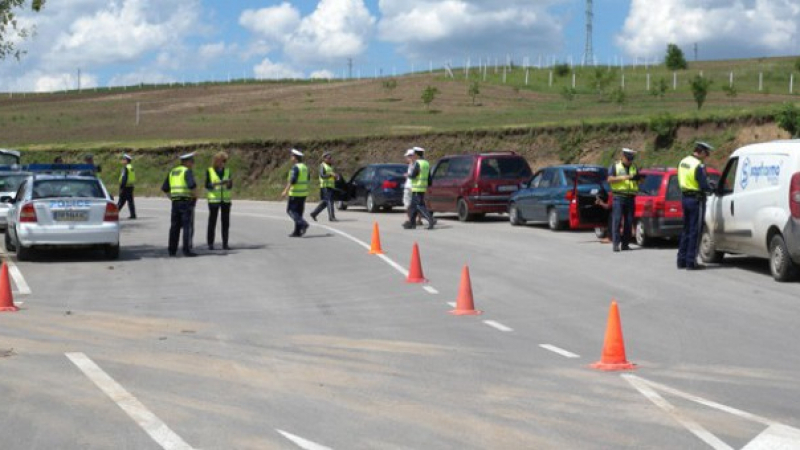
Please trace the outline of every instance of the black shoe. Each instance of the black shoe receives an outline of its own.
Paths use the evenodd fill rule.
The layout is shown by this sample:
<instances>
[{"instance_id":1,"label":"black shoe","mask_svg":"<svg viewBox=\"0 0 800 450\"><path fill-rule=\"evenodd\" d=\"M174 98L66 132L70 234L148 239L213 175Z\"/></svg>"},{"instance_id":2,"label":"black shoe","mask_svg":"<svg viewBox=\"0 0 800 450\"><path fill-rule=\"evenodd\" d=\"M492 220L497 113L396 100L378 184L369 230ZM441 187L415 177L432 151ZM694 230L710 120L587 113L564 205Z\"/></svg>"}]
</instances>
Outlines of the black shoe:
<instances>
[{"instance_id":1,"label":"black shoe","mask_svg":"<svg viewBox=\"0 0 800 450\"><path fill-rule=\"evenodd\" d=\"M627 245L623 245L621 248L622 251L629 251L632 249Z\"/></svg>"},{"instance_id":2,"label":"black shoe","mask_svg":"<svg viewBox=\"0 0 800 450\"><path fill-rule=\"evenodd\" d=\"M176 252L169 252L169 257L174 257L178 256L176 254Z\"/></svg>"},{"instance_id":3,"label":"black shoe","mask_svg":"<svg viewBox=\"0 0 800 450\"><path fill-rule=\"evenodd\" d=\"M338 219L334 217L332 218L331 219L330 217L329 222L338 222Z\"/></svg>"},{"instance_id":4,"label":"black shoe","mask_svg":"<svg viewBox=\"0 0 800 450\"><path fill-rule=\"evenodd\" d=\"M427 227L428 230L434 229L435 226L437 222L438 221L434 220L430 222L429 223Z\"/></svg>"},{"instance_id":5,"label":"black shoe","mask_svg":"<svg viewBox=\"0 0 800 450\"><path fill-rule=\"evenodd\" d=\"M290 237L301 237L302 235L300 233L296 232L294 233L293 233L287 236Z\"/></svg>"},{"instance_id":6,"label":"black shoe","mask_svg":"<svg viewBox=\"0 0 800 450\"><path fill-rule=\"evenodd\" d=\"M317 217L316 215L312 213L311 215L310 213L311 218L316 222L317 221Z\"/></svg>"},{"instance_id":7,"label":"black shoe","mask_svg":"<svg viewBox=\"0 0 800 450\"><path fill-rule=\"evenodd\" d=\"M199 255L191 251L187 251L189 252L185 252L182 254L186 257L196 257Z\"/></svg>"},{"instance_id":8,"label":"black shoe","mask_svg":"<svg viewBox=\"0 0 800 450\"><path fill-rule=\"evenodd\" d=\"M131 216L127 219L131 220L135 220L138 218L135 216Z\"/></svg>"},{"instance_id":9,"label":"black shoe","mask_svg":"<svg viewBox=\"0 0 800 450\"><path fill-rule=\"evenodd\" d=\"M208 249L210 250L214 250L214 244L208 244Z\"/></svg>"},{"instance_id":10,"label":"black shoe","mask_svg":"<svg viewBox=\"0 0 800 450\"><path fill-rule=\"evenodd\" d=\"M687 265L686 268L687 271L704 270L705 268L705 266L699 265Z\"/></svg>"},{"instance_id":11,"label":"black shoe","mask_svg":"<svg viewBox=\"0 0 800 450\"><path fill-rule=\"evenodd\" d=\"M415 229L416 227L415 225L410 222L407 221L402 224L402 227L405 229Z\"/></svg>"},{"instance_id":12,"label":"black shoe","mask_svg":"<svg viewBox=\"0 0 800 450\"><path fill-rule=\"evenodd\" d=\"M223 244L223 250L231 250L231 249L227 244Z\"/></svg>"},{"instance_id":13,"label":"black shoe","mask_svg":"<svg viewBox=\"0 0 800 450\"><path fill-rule=\"evenodd\" d=\"M618 246L613 246L613 252L619 252L620 250Z\"/></svg>"},{"instance_id":14,"label":"black shoe","mask_svg":"<svg viewBox=\"0 0 800 450\"><path fill-rule=\"evenodd\" d=\"M299 231L300 236L303 236L307 231L309 227L307 224L303 226Z\"/></svg>"},{"instance_id":15,"label":"black shoe","mask_svg":"<svg viewBox=\"0 0 800 450\"><path fill-rule=\"evenodd\" d=\"M682 269L686 269L686 265L682 264L678 264L677 267L677 269L682 270Z\"/></svg>"}]
</instances>

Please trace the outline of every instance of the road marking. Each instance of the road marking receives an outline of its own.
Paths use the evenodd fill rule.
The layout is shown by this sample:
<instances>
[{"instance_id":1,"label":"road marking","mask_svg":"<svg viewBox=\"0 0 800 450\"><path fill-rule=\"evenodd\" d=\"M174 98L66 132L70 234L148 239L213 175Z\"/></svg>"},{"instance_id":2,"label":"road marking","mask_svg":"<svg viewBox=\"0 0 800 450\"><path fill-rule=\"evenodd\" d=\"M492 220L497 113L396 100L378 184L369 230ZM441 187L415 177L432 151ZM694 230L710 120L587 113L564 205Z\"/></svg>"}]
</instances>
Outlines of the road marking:
<instances>
[{"instance_id":1,"label":"road marking","mask_svg":"<svg viewBox=\"0 0 800 450\"><path fill-rule=\"evenodd\" d=\"M800 430L781 425L772 425L746 445L742 450L761 450L796 449L800 448Z\"/></svg>"},{"instance_id":2,"label":"road marking","mask_svg":"<svg viewBox=\"0 0 800 450\"><path fill-rule=\"evenodd\" d=\"M493 320L484 320L483 322L487 325L496 329L503 332L513 332L513 329Z\"/></svg>"},{"instance_id":3,"label":"road marking","mask_svg":"<svg viewBox=\"0 0 800 450\"><path fill-rule=\"evenodd\" d=\"M83 353L66 353L64 354L99 388L133 419L156 443L166 450L189 450L193 449L156 416Z\"/></svg>"},{"instance_id":4,"label":"road marking","mask_svg":"<svg viewBox=\"0 0 800 450\"><path fill-rule=\"evenodd\" d=\"M5 247L4 243L0 243L0 253L8 266L9 274L12 278L19 294L24 295L30 295L31 291L21 272L9 255Z\"/></svg>"},{"instance_id":5,"label":"road marking","mask_svg":"<svg viewBox=\"0 0 800 450\"><path fill-rule=\"evenodd\" d=\"M317 444L306 439L300 437L278 429L275 431L277 431L287 439L291 441L299 447L306 450L333 450L328 447Z\"/></svg>"},{"instance_id":6,"label":"road marking","mask_svg":"<svg viewBox=\"0 0 800 450\"><path fill-rule=\"evenodd\" d=\"M456 302L449 302L446 304L453 308L457 308L457 306Z\"/></svg>"},{"instance_id":7,"label":"road marking","mask_svg":"<svg viewBox=\"0 0 800 450\"><path fill-rule=\"evenodd\" d=\"M433 295L438 295L439 293L439 291L434 288L430 286L423 286L423 289L429 293Z\"/></svg>"},{"instance_id":8,"label":"road marking","mask_svg":"<svg viewBox=\"0 0 800 450\"><path fill-rule=\"evenodd\" d=\"M576 354L560 348L550 344L540 344L539 346L544 349L568 358L580 358L580 356Z\"/></svg>"},{"instance_id":9,"label":"road marking","mask_svg":"<svg viewBox=\"0 0 800 450\"><path fill-rule=\"evenodd\" d=\"M712 434L698 423L691 419L681 414L673 405L668 402L649 386L647 381L638 377L626 373L621 376L650 401L670 415L697 437L716 450L733 450L733 448Z\"/></svg>"}]
</instances>

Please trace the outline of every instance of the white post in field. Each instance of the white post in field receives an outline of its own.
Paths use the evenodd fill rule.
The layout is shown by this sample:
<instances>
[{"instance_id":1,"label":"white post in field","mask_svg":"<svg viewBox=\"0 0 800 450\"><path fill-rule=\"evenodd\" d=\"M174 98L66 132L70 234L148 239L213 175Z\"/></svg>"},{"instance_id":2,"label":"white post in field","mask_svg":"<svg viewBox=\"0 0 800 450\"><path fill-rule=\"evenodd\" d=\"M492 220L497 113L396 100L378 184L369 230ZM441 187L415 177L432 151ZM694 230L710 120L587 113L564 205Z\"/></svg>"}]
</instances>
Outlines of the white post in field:
<instances>
[{"instance_id":1,"label":"white post in field","mask_svg":"<svg viewBox=\"0 0 800 450\"><path fill-rule=\"evenodd\" d=\"M621 89L624 90L625 88L625 74L623 73L621 77Z\"/></svg>"},{"instance_id":2,"label":"white post in field","mask_svg":"<svg viewBox=\"0 0 800 450\"><path fill-rule=\"evenodd\" d=\"M140 102L137 102L136 105L136 116L135 120L136 126L139 126L140 122Z\"/></svg>"},{"instance_id":3,"label":"white post in field","mask_svg":"<svg viewBox=\"0 0 800 450\"><path fill-rule=\"evenodd\" d=\"M763 90L763 73L759 73L759 83L758 90L761 91Z\"/></svg>"},{"instance_id":4,"label":"white post in field","mask_svg":"<svg viewBox=\"0 0 800 450\"><path fill-rule=\"evenodd\" d=\"M576 73L573 72L572 77L572 88L575 89L576 87Z\"/></svg>"},{"instance_id":5,"label":"white post in field","mask_svg":"<svg viewBox=\"0 0 800 450\"><path fill-rule=\"evenodd\" d=\"M647 72L646 81L646 90L649 91L650 91L651 86L650 83L651 79L651 75L648 73Z\"/></svg>"},{"instance_id":6,"label":"white post in field","mask_svg":"<svg viewBox=\"0 0 800 450\"><path fill-rule=\"evenodd\" d=\"M529 83L529 81L530 69L526 69L525 83L526 87Z\"/></svg>"},{"instance_id":7,"label":"white post in field","mask_svg":"<svg viewBox=\"0 0 800 450\"><path fill-rule=\"evenodd\" d=\"M677 88L677 72L673 72L673 90L676 90Z\"/></svg>"},{"instance_id":8,"label":"white post in field","mask_svg":"<svg viewBox=\"0 0 800 450\"><path fill-rule=\"evenodd\" d=\"M790 76L789 93L792 94L793 94L794 75L793 73L792 73Z\"/></svg>"},{"instance_id":9,"label":"white post in field","mask_svg":"<svg viewBox=\"0 0 800 450\"><path fill-rule=\"evenodd\" d=\"M733 71L730 72L729 81L729 87L731 87L732 89L734 82L734 75Z\"/></svg>"},{"instance_id":10,"label":"white post in field","mask_svg":"<svg viewBox=\"0 0 800 450\"><path fill-rule=\"evenodd\" d=\"M553 73L552 69L549 73L549 87L552 87L553 83Z\"/></svg>"},{"instance_id":11,"label":"white post in field","mask_svg":"<svg viewBox=\"0 0 800 450\"><path fill-rule=\"evenodd\" d=\"M503 83L505 84L507 80L507 68L508 67L504 66L503 71Z\"/></svg>"}]
</instances>

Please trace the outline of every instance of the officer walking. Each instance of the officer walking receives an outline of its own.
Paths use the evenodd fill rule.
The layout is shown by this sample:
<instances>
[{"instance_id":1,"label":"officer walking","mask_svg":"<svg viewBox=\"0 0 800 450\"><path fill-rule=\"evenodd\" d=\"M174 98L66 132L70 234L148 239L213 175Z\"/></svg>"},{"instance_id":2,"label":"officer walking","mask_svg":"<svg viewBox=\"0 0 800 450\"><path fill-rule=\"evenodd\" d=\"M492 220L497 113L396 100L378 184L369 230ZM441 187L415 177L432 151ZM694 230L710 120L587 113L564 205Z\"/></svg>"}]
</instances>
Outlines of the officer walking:
<instances>
[{"instance_id":1,"label":"officer walking","mask_svg":"<svg viewBox=\"0 0 800 450\"><path fill-rule=\"evenodd\" d=\"M219 152L213 157L212 166L207 169L205 185L207 192L207 196L209 211L209 216L207 230L207 242L209 250L214 250L214 246L217 218L221 210L221 222L222 248L225 250L230 250L228 245L231 203L231 197L232 181L230 171L226 166L228 158L228 154L224 152Z\"/></svg>"},{"instance_id":2,"label":"officer walking","mask_svg":"<svg viewBox=\"0 0 800 450\"><path fill-rule=\"evenodd\" d=\"M622 152L623 158L608 168L608 179L613 195L611 232L612 236L612 248L614 252L630 250L630 244L635 203L635 197L638 192L638 188L641 177L638 173L638 169L633 163L636 151L623 147ZM622 235L620 237L620 225L621 221L623 225Z\"/></svg>"},{"instance_id":3,"label":"officer walking","mask_svg":"<svg viewBox=\"0 0 800 450\"><path fill-rule=\"evenodd\" d=\"M678 174L679 184L682 192L683 226L677 258L677 269L696 270L704 268L704 266L698 265L696 259L700 233L704 218L705 194L711 191L705 168L703 163L713 149L709 144L697 141L695 146L693 154L686 157L679 163Z\"/></svg>"},{"instance_id":4,"label":"officer walking","mask_svg":"<svg viewBox=\"0 0 800 450\"><path fill-rule=\"evenodd\" d=\"M183 254L188 257L194 257L198 255L192 251L193 222L194 209L197 197L197 187L192 170L194 163L194 152L180 156L181 164L170 171L162 186L162 191L166 193L172 202L168 252L170 256L176 256L180 234L183 232Z\"/></svg>"},{"instance_id":5,"label":"officer walking","mask_svg":"<svg viewBox=\"0 0 800 450\"><path fill-rule=\"evenodd\" d=\"M425 205L425 195L429 183L430 173L430 164L424 157L425 150L415 146L415 151L411 159L414 165L407 177L411 180L412 197L409 212L409 220L403 224L403 228L408 229L412 229L416 228L416 222L418 214L422 215L428 222L428 229L433 229L436 223L436 219L433 216L427 209Z\"/></svg>"},{"instance_id":6,"label":"officer walking","mask_svg":"<svg viewBox=\"0 0 800 450\"><path fill-rule=\"evenodd\" d=\"M334 211L334 204L333 197L335 186L337 176L332 166L332 156L330 152L323 153L323 161L319 167L319 171L320 193L321 201L316 208L312 211L310 215L314 221L317 221L317 217L323 210L327 208L328 214L328 218L330 222L336 222Z\"/></svg>"},{"instance_id":7,"label":"officer walking","mask_svg":"<svg viewBox=\"0 0 800 450\"><path fill-rule=\"evenodd\" d=\"M283 198L288 195L287 210L287 214L291 217L295 224L294 231L288 237L300 237L304 235L309 226L303 218L305 203L309 192L310 176L308 168L303 162L303 153L295 149L291 149L291 159L293 166L288 176L288 182L282 194Z\"/></svg>"},{"instance_id":8,"label":"officer walking","mask_svg":"<svg viewBox=\"0 0 800 450\"><path fill-rule=\"evenodd\" d=\"M129 154L124 154L122 158L122 163L123 165L119 179L119 193L118 208L120 212L127 202L129 209L129 219L136 219L136 215L134 199L134 188L136 180L136 176L135 171L131 163L133 158Z\"/></svg>"}]
</instances>

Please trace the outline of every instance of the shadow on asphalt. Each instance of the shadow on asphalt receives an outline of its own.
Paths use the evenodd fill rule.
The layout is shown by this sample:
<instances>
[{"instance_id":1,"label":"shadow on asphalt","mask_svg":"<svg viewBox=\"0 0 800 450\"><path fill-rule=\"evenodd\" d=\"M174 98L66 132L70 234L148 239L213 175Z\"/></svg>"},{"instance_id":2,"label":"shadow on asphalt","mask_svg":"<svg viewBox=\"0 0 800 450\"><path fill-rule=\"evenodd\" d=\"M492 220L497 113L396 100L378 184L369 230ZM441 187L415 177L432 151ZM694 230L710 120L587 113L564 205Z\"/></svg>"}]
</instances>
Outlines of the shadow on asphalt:
<instances>
[{"instance_id":1,"label":"shadow on asphalt","mask_svg":"<svg viewBox=\"0 0 800 450\"><path fill-rule=\"evenodd\" d=\"M102 249L33 249L32 262L41 264L58 263L73 263L95 261L106 261L110 263L129 261L135 261L147 259L162 259L169 258L168 250L166 245L153 246L149 245L122 245L119 259L113 260L106 258ZM194 251L201 257L217 257L234 255L242 251L262 250L269 247L265 244L259 245L233 245L231 250L223 250L219 247L215 250L209 250L204 246L195 246ZM182 257L180 248L177 257Z\"/></svg>"}]
</instances>

